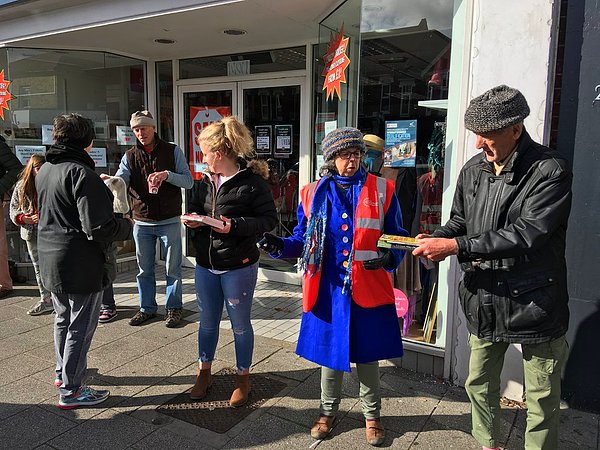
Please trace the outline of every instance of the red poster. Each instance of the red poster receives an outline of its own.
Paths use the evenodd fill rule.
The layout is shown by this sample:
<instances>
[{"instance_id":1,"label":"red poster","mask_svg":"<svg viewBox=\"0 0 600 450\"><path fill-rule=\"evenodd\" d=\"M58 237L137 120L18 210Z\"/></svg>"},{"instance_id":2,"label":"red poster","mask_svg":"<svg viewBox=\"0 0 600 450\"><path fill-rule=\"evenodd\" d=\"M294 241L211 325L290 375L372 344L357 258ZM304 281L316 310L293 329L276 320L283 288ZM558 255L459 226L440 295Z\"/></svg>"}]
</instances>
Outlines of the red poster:
<instances>
[{"instance_id":1,"label":"red poster","mask_svg":"<svg viewBox=\"0 0 600 450\"><path fill-rule=\"evenodd\" d=\"M346 69L350 63L350 61L346 53L348 46L349 38L343 36L343 25L340 32L334 35L329 42L326 54L324 56L324 62L325 66L323 72L325 78L322 90L326 90L326 100L333 99L335 93L341 102L341 83L346 83Z\"/></svg>"},{"instance_id":2,"label":"red poster","mask_svg":"<svg viewBox=\"0 0 600 450\"><path fill-rule=\"evenodd\" d=\"M201 179L202 175L198 166L202 161L202 153L196 139L204 127L225 117L231 115L231 109L229 106L211 107L201 107L191 106L190 109L190 155L189 160L190 170L194 179L197 180Z\"/></svg>"},{"instance_id":3,"label":"red poster","mask_svg":"<svg viewBox=\"0 0 600 450\"><path fill-rule=\"evenodd\" d=\"M4 69L0 73L0 119L4 119L4 109L9 110L8 102L12 97L8 91L8 87L11 81L4 79Z\"/></svg>"}]
</instances>

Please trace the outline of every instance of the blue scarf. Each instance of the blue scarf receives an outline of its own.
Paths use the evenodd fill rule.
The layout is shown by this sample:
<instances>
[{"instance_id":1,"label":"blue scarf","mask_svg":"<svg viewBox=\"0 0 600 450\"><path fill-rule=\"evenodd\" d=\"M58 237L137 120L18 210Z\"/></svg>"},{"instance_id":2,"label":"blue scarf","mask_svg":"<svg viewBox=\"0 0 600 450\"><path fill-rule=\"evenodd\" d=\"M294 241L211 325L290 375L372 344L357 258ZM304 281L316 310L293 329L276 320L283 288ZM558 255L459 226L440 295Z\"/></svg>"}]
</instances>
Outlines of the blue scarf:
<instances>
[{"instance_id":1,"label":"blue scarf","mask_svg":"<svg viewBox=\"0 0 600 450\"><path fill-rule=\"evenodd\" d=\"M362 167L353 176L349 177L338 175L323 177L314 191L310 214L304 238L304 246L300 261L300 269L305 273L308 269L308 262L312 253L314 256L315 270L308 273L310 277L320 270L322 264L325 241L325 234L327 226L327 194L330 189L337 189L336 184L343 188L348 190L346 195L352 206L354 214L359 196L366 178L366 173ZM349 256L344 282L343 292L349 295L351 287L351 272L353 253L353 246Z\"/></svg>"}]
</instances>

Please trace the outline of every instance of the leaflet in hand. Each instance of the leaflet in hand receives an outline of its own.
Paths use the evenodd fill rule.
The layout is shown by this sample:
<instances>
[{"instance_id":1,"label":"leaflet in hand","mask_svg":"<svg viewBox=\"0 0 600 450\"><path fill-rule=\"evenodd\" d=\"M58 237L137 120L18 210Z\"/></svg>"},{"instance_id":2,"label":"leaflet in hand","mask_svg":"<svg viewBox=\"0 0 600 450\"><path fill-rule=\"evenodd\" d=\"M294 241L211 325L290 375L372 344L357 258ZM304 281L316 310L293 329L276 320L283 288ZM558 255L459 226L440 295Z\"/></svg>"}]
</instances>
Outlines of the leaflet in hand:
<instances>
[{"instance_id":1,"label":"leaflet in hand","mask_svg":"<svg viewBox=\"0 0 600 450\"><path fill-rule=\"evenodd\" d=\"M402 236L391 235L383 234L378 241L377 246L381 248L391 248L407 250L413 250L419 246L419 244L415 238Z\"/></svg>"},{"instance_id":2,"label":"leaflet in hand","mask_svg":"<svg viewBox=\"0 0 600 450\"><path fill-rule=\"evenodd\" d=\"M225 223L221 220L204 215L201 215L193 213L188 213L190 214L185 214L181 216L181 220L200 222L206 225L221 229L225 227Z\"/></svg>"}]
</instances>

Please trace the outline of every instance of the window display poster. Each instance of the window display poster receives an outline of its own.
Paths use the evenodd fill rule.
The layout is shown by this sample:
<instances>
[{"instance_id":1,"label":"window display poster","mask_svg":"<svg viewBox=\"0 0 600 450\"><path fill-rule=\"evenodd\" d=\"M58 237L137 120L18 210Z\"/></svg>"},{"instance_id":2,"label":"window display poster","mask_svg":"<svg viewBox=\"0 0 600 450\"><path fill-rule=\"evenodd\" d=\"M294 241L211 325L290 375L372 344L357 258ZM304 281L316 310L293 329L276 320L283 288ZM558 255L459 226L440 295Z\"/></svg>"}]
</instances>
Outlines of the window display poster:
<instances>
[{"instance_id":1,"label":"window display poster","mask_svg":"<svg viewBox=\"0 0 600 450\"><path fill-rule=\"evenodd\" d=\"M107 155L106 148L104 148L92 147L91 151L89 153L90 156L94 161L96 167L107 167Z\"/></svg>"},{"instance_id":2,"label":"window display poster","mask_svg":"<svg viewBox=\"0 0 600 450\"><path fill-rule=\"evenodd\" d=\"M35 146L19 145L15 145L15 153L20 162L24 165L26 165L32 155L38 153L45 154L46 150L46 146Z\"/></svg>"},{"instance_id":3,"label":"window display poster","mask_svg":"<svg viewBox=\"0 0 600 450\"><path fill-rule=\"evenodd\" d=\"M54 144L54 140L52 136L53 125L43 125L41 126L42 138L42 144L45 145L52 145Z\"/></svg>"},{"instance_id":4,"label":"window display poster","mask_svg":"<svg viewBox=\"0 0 600 450\"><path fill-rule=\"evenodd\" d=\"M190 110L189 114L190 120L190 144L189 148L190 153L189 158L190 171L194 180L200 180L202 177L202 171L205 166L203 165L201 148L197 142L197 137L205 127L227 116L231 116L231 108L228 106L209 107L203 106L190 106Z\"/></svg>"},{"instance_id":5,"label":"window display poster","mask_svg":"<svg viewBox=\"0 0 600 450\"><path fill-rule=\"evenodd\" d=\"M315 143L319 145L326 134L326 125L328 122L335 121L336 117L336 112L327 112L325 113L321 112L317 113L315 123Z\"/></svg>"},{"instance_id":6,"label":"window display poster","mask_svg":"<svg viewBox=\"0 0 600 450\"><path fill-rule=\"evenodd\" d=\"M271 155L271 139L272 125L260 125L255 127L255 146L257 154L262 155Z\"/></svg>"},{"instance_id":7,"label":"window display poster","mask_svg":"<svg viewBox=\"0 0 600 450\"><path fill-rule=\"evenodd\" d=\"M275 125L275 156L284 157L289 157L292 152L292 125Z\"/></svg>"},{"instance_id":8,"label":"window display poster","mask_svg":"<svg viewBox=\"0 0 600 450\"><path fill-rule=\"evenodd\" d=\"M132 129L127 126L116 126L116 130L117 142L118 145L126 145L131 146L135 144L136 140L135 136Z\"/></svg>"},{"instance_id":9,"label":"window display poster","mask_svg":"<svg viewBox=\"0 0 600 450\"><path fill-rule=\"evenodd\" d=\"M332 120L334 121L329 121L325 122L324 127L325 136L335 129L337 129L337 120Z\"/></svg>"},{"instance_id":10,"label":"window display poster","mask_svg":"<svg viewBox=\"0 0 600 450\"><path fill-rule=\"evenodd\" d=\"M416 167L416 142L417 120L410 120L386 121L385 124L384 164L385 167Z\"/></svg>"}]
</instances>

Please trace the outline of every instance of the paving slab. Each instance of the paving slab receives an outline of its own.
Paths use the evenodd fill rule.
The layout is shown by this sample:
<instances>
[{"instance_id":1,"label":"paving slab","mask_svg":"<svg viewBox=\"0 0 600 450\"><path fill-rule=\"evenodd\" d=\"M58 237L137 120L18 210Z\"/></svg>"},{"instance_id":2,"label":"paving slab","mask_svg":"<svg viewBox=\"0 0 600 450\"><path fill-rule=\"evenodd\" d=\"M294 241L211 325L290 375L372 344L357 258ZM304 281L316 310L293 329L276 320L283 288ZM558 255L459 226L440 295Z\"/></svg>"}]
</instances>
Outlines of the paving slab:
<instances>
[{"instance_id":1,"label":"paving slab","mask_svg":"<svg viewBox=\"0 0 600 450\"><path fill-rule=\"evenodd\" d=\"M167 429L160 429L145 437L140 441L135 444L130 448L142 450L162 450L166 449L189 450L211 450L215 448L209 445L205 445L202 441L177 434Z\"/></svg>"},{"instance_id":2,"label":"paving slab","mask_svg":"<svg viewBox=\"0 0 600 450\"><path fill-rule=\"evenodd\" d=\"M268 449L272 450L279 449L287 450L301 448L307 448L315 442L304 427L267 413L263 415L253 423L253 427L249 427L222 447L224 449Z\"/></svg>"},{"instance_id":3,"label":"paving slab","mask_svg":"<svg viewBox=\"0 0 600 450\"><path fill-rule=\"evenodd\" d=\"M443 449L472 450L481 450L481 445L476 442L471 435L462 431L449 428L433 420L429 420L422 431L418 435L412 444L411 449L438 449L443 442Z\"/></svg>"},{"instance_id":4,"label":"paving slab","mask_svg":"<svg viewBox=\"0 0 600 450\"><path fill-rule=\"evenodd\" d=\"M78 449L87 450L124 449L129 447L143 439L154 431L151 425L128 415L109 409L101 413L92 420L87 421L66 433L64 433L48 442L49 445L59 450L74 450Z\"/></svg>"},{"instance_id":5,"label":"paving slab","mask_svg":"<svg viewBox=\"0 0 600 450\"><path fill-rule=\"evenodd\" d=\"M2 436L2 447L8 449L32 449L47 442L52 439L76 427L75 423L60 416L47 411L37 406L32 406L0 422L0 436Z\"/></svg>"},{"instance_id":6,"label":"paving slab","mask_svg":"<svg viewBox=\"0 0 600 450\"><path fill-rule=\"evenodd\" d=\"M38 403L44 402L47 398L56 398L56 388L50 383L45 383L34 377L27 377L25 378L0 387L0 420L4 419L13 415Z\"/></svg>"},{"instance_id":7,"label":"paving slab","mask_svg":"<svg viewBox=\"0 0 600 450\"><path fill-rule=\"evenodd\" d=\"M3 360L0 364L0 386L8 385L14 382L28 377L33 374L43 371L43 370L54 366L54 364L50 362L42 360L36 357L23 354L20 354Z\"/></svg>"},{"instance_id":8,"label":"paving slab","mask_svg":"<svg viewBox=\"0 0 600 450\"><path fill-rule=\"evenodd\" d=\"M296 355L291 346L287 348L283 347L265 359L256 364L252 369L256 371L273 373L283 377L293 379L301 382L306 380L314 371L319 370L319 366L307 360Z\"/></svg>"}]
</instances>

